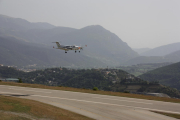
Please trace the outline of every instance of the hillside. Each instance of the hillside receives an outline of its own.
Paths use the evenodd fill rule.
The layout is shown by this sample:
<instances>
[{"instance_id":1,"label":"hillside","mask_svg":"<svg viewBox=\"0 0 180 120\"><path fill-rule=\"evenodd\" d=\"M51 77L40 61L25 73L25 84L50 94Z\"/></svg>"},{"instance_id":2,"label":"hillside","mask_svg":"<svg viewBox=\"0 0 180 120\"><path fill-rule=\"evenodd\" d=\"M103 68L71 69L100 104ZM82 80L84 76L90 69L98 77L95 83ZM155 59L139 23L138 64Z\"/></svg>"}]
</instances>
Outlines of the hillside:
<instances>
[{"instance_id":1,"label":"hillside","mask_svg":"<svg viewBox=\"0 0 180 120\"><path fill-rule=\"evenodd\" d=\"M176 43L175 43L162 46L155 48L141 54L139 55L144 56L165 56L176 51L180 50L180 42Z\"/></svg>"},{"instance_id":2,"label":"hillside","mask_svg":"<svg viewBox=\"0 0 180 120\"><path fill-rule=\"evenodd\" d=\"M165 56L140 56L133 58L129 60L124 63L126 65L135 65L140 64L155 63L165 63L169 62L171 63L175 63L180 61L180 50L179 50L177 51L176 51Z\"/></svg>"},{"instance_id":3,"label":"hillside","mask_svg":"<svg viewBox=\"0 0 180 120\"><path fill-rule=\"evenodd\" d=\"M127 44L128 43L123 42L119 37L109 31L105 29L101 26L97 25L92 25L94 26L89 26L76 31L70 33L63 36L61 40L63 44L64 43L69 44L88 45L87 49L86 47L84 53L85 54L88 56L95 58L104 62L109 65L114 66L120 64L121 64L125 61L135 57L139 55L131 49ZM57 41L58 39L60 37L57 37Z\"/></svg>"},{"instance_id":4,"label":"hillside","mask_svg":"<svg viewBox=\"0 0 180 120\"><path fill-rule=\"evenodd\" d=\"M144 63L135 65L127 66L119 66L115 68L123 70L125 71L136 76L142 75L143 74L147 72L158 68L172 64L174 63L147 63L143 64Z\"/></svg>"},{"instance_id":5,"label":"hillside","mask_svg":"<svg viewBox=\"0 0 180 120\"><path fill-rule=\"evenodd\" d=\"M173 61L174 62L179 62L180 60L180 50L176 51L172 53L165 56L165 58Z\"/></svg>"},{"instance_id":6,"label":"hillside","mask_svg":"<svg viewBox=\"0 0 180 120\"><path fill-rule=\"evenodd\" d=\"M148 82L134 76L124 71L115 69L86 69L88 70L82 69L78 70L74 69L58 68L50 68L48 69L25 73L26 72L18 71L13 68L9 68L5 66L4 67L0 67L0 78L10 78L8 77L17 78L21 78L23 82L28 83L37 84L41 84L55 86L64 86L78 88L92 89L92 88L96 87L101 90L109 91L122 92L131 92L135 93L140 92L146 92L144 93L151 92L163 93L167 94L172 97L176 97L180 98L180 92L175 89L173 89L169 87L163 86L156 82Z\"/></svg>"},{"instance_id":7,"label":"hillside","mask_svg":"<svg viewBox=\"0 0 180 120\"><path fill-rule=\"evenodd\" d=\"M178 88L176 89L180 90L180 62L173 64L163 67L150 71L144 74L139 76L141 78L148 81L160 81L158 82L164 85L171 86L169 87Z\"/></svg>"},{"instance_id":8,"label":"hillside","mask_svg":"<svg viewBox=\"0 0 180 120\"><path fill-rule=\"evenodd\" d=\"M85 56L81 54L68 53L68 55L64 54L64 51L57 50L40 44L36 44L24 41L21 39L9 36L0 36L0 43L1 41L0 48L0 63L6 65L14 66L18 66L18 68L21 68L27 66L36 64L37 65L36 68L41 68L44 66L48 67L57 66L82 67L89 67L100 66L98 67L106 66L105 64L95 59Z\"/></svg>"},{"instance_id":9,"label":"hillside","mask_svg":"<svg viewBox=\"0 0 180 120\"><path fill-rule=\"evenodd\" d=\"M9 30L13 31L14 30L18 31L32 29L51 29L56 27L48 23L39 22L37 23L33 23L29 22L26 20L19 18L15 18L3 15L0 15L0 28L5 30Z\"/></svg>"},{"instance_id":10,"label":"hillside","mask_svg":"<svg viewBox=\"0 0 180 120\"><path fill-rule=\"evenodd\" d=\"M150 50L152 49L150 48L133 48L133 50L137 52L139 54L141 54Z\"/></svg>"},{"instance_id":11,"label":"hillside","mask_svg":"<svg viewBox=\"0 0 180 120\"><path fill-rule=\"evenodd\" d=\"M124 61L124 65L130 65L128 66L133 65L141 64L154 63L161 63L168 62L170 62L165 60L165 59L162 58L164 57L158 56L140 56L133 58L125 62Z\"/></svg>"},{"instance_id":12,"label":"hillside","mask_svg":"<svg viewBox=\"0 0 180 120\"><path fill-rule=\"evenodd\" d=\"M25 40L31 43L40 44L42 44L50 48L52 48L55 44L51 43L55 41L59 41L64 45L82 45L82 46L86 45L89 47L86 47L82 53L84 56L100 61L105 64L109 66L115 66L121 64L126 61L130 59L138 56L138 54L130 48L127 44L128 43L123 42L118 36L99 25L94 25L85 27L81 29L77 29L65 27L56 27L47 23L31 23L25 20L21 19L8 17L6 16L0 15L1 20L0 25L0 35L4 35L13 36L17 38Z\"/></svg>"}]
</instances>

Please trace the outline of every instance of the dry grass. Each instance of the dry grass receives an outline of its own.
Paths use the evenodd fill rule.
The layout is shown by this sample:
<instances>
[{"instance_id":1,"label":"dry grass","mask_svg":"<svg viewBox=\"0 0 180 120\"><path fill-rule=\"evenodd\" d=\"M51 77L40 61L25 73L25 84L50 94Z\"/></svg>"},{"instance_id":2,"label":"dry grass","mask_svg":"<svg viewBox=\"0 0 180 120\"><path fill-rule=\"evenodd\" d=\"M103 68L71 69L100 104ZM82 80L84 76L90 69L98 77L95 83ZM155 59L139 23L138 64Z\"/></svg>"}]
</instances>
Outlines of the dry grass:
<instances>
[{"instance_id":1,"label":"dry grass","mask_svg":"<svg viewBox=\"0 0 180 120\"><path fill-rule=\"evenodd\" d=\"M152 96L144 95L133 94L127 93L116 92L104 91L95 91L88 89L71 88L69 87L61 87L47 86L39 84L32 84L22 83L6 82L0 82L0 85L6 85L19 86L26 87L39 88L48 89L61 90L70 91L77 92L90 93L97 94L108 95L117 96L124 97L137 98L141 99L154 100L167 102L171 102L180 103L180 99L171 98L161 97Z\"/></svg>"},{"instance_id":2,"label":"dry grass","mask_svg":"<svg viewBox=\"0 0 180 120\"><path fill-rule=\"evenodd\" d=\"M25 99L13 97L5 96L0 95L0 110L5 111L13 112L18 113L23 113L28 115L33 116L40 119L41 118L55 120L92 120L92 119L66 110L50 105L42 103L37 101ZM16 117L20 118L20 117L21 116L17 116L11 115L8 117L7 117L4 115L6 114L1 112L0 117L2 113L2 115L4 119L11 120L12 117ZM24 120L30 120L23 117L22 116L21 119ZM17 120L19 120L18 118Z\"/></svg>"},{"instance_id":3,"label":"dry grass","mask_svg":"<svg viewBox=\"0 0 180 120\"><path fill-rule=\"evenodd\" d=\"M164 115L175 118L180 119L180 114L174 114L161 112L151 111L153 112Z\"/></svg>"},{"instance_id":4,"label":"dry grass","mask_svg":"<svg viewBox=\"0 0 180 120\"><path fill-rule=\"evenodd\" d=\"M7 113L0 112L0 120L32 120L30 119L24 117L20 117L20 116Z\"/></svg>"}]
</instances>

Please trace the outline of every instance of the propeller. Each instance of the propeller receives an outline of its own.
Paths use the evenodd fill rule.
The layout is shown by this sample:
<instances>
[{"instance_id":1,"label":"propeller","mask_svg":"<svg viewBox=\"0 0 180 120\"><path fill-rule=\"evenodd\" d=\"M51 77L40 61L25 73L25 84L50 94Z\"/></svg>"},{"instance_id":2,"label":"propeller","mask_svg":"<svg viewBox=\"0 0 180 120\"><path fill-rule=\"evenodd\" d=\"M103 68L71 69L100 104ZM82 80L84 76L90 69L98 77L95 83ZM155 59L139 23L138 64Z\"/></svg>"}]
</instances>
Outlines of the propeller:
<instances>
[{"instance_id":1,"label":"propeller","mask_svg":"<svg viewBox=\"0 0 180 120\"><path fill-rule=\"evenodd\" d=\"M84 47L80 47L80 48L82 51ZM87 47L87 45L84 46Z\"/></svg>"}]
</instances>

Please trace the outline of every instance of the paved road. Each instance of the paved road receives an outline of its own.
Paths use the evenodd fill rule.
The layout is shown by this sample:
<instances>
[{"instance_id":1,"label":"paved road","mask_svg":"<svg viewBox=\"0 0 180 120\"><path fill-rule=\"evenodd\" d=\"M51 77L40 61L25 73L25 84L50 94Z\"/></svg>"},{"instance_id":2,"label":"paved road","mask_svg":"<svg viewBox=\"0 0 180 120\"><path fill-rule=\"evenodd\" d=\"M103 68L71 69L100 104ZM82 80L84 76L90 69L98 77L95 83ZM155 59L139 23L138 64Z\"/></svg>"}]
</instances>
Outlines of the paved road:
<instances>
[{"instance_id":1,"label":"paved road","mask_svg":"<svg viewBox=\"0 0 180 120\"><path fill-rule=\"evenodd\" d=\"M180 104L176 103L163 102L150 100L136 99L132 98L120 97L104 95L91 94L85 93L73 92L57 90L41 89L37 88L19 87L12 86L0 85L0 94L5 95L11 95L23 98L36 100L42 102L49 104L69 110L98 120L177 120L177 119L158 114L149 111L151 110L164 112L175 113L180 114Z\"/></svg>"}]
</instances>

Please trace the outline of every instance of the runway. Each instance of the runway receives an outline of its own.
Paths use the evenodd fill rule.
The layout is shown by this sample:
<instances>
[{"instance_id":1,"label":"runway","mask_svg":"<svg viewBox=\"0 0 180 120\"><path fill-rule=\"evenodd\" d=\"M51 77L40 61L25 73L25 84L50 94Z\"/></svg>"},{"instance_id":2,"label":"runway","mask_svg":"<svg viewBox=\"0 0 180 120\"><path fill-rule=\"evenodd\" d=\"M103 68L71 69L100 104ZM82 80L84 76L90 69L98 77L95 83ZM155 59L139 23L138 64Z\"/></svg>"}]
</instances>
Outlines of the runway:
<instances>
[{"instance_id":1,"label":"runway","mask_svg":"<svg viewBox=\"0 0 180 120\"><path fill-rule=\"evenodd\" d=\"M3 95L11 95L22 98L30 99L53 105L62 108L81 114L98 120L177 120L177 119L151 112L149 111L157 111L171 113L180 114L180 104L178 103L163 102L159 101L147 100L131 98L113 96L103 95L84 93L58 90L42 89L37 88L21 87L2 85L0 85L0 94Z\"/></svg>"}]
</instances>

